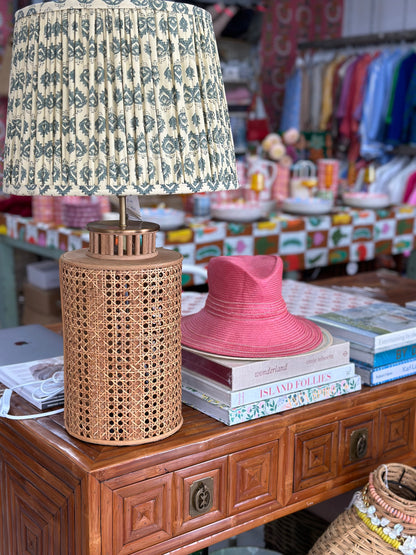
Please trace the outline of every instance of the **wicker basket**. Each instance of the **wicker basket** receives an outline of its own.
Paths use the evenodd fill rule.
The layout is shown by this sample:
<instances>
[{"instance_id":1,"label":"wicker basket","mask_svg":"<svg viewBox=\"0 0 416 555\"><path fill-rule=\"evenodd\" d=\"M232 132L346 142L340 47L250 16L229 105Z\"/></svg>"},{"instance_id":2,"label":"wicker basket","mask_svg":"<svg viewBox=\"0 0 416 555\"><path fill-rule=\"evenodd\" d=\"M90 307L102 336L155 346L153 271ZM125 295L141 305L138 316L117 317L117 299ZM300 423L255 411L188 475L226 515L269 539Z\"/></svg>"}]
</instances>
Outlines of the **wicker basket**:
<instances>
[{"instance_id":1,"label":"wicker basket","mask_svg":"<svg viewBox=\"0 0 416 555\"><path fill-rule=\"evenodd\" d=\"M366 555L411 554L416 553L416 470L409 466L395 463L386 465L382 465L370 474L368 482L363 490L355 493L350 508L337 517L318 540L310 551L308 555Z\"/></svg>"},{"instance_id":2,"label":"wicker basket","mask_svg":"<svg viewBox=\"0 0 416 555\"><path fill-rule=\"evenodd\" d=\"M280 551L283 555L307 555L308 552L329 525L328 521L306 509L297 512L280 518L265 525L264 532L265 547L269 549Z\"/></svg>"}]
</instances>

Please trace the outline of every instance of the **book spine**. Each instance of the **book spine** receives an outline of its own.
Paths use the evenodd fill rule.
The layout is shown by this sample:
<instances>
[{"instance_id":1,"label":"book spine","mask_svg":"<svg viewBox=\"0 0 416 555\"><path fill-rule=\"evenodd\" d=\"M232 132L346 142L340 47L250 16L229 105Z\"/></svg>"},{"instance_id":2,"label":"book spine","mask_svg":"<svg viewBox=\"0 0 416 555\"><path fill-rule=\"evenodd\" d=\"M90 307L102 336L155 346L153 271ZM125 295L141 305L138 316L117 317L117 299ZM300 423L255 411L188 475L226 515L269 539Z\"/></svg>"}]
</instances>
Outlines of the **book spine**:
<instances>
[{"instance_id":1,"label":"book spine","mask_svg":"<svg viewBox=\"0 0 416 555\"><path fill-rule=\"evenodd\" d=\"M357 365L356 368L356 373L361 376L363 383L371 386L378 385L406 377L410 376L416 373L416 360L388 365L373 369Z\"/></svg>"},{"instance_id":2,"label":"book spine","mask_svg":"<svg viewBox=\"0 0 416 555\"><path fill-rule=\"evenodd\" d=\"M363 363L375 367L383 366L388 364L395 363L416 358L416 344L406 346L402 346L397 348L379 352L380 353L374 353L355 348L353 342L350 346L350 354L351 360L360 364Z\"/></svg>"},{"instance_id":3,"label":"book spine","mask_svg":"<svg viewBox=\"0 0 416 555\"><path fill-rule=\"evenodd\" d=\"M361 380L360 376L356 375L350 378L299 391L294 393L290 393L255 403L248 404L233 408L217 402L211 398L202 394L199 391L183 390L183 402L204 413L228 425L233 425L288 410L357 391L361 389Z\"/></svg>"},{"instance_id":4,"label":"book spine","mask_svg":"<svg viewBox=\"0 0 416 555\"><path fill-rule=\"evenodd\" d=\"M280 380L343 365L350 362L350 356L349 343L344 341L336 342L322 350L299 356L278 358L251 362L240 366L228 366L183 349L182 354L182 365L186 368L211 379L234 390L240 390L269 383Z\"/></svg>"},{"instance_id":5,"label":"book spine","mask_svg":"<svg viewBox=\"0 0 416 555\"><path fill-rule=\"evenodd\" d=\"M186 389L188 388L195 389L211 397L217 401L228 405L232 408L242 405L278 396L287 393L292 393L304 389L348 378L354 375L355 366L352 362L348 364L330 368L326 370L302 374L301 375L242 390L234 391L227 387L206 378L198 373L190 371L185 368L182 369L182 387Z\"/></svg>"},{"instance_id":6,"label":"book spine","mask_svg":"<svg viewBox=\"0 0 416 555\"><path fill-rule=\"evenodd\" d=\"M393 332L383 335L377 336L374 341L374 350L376 353L383 350L387 350L403 346L407 346L410 345L416 341L416 326L415 328L407 329Z\"/></svg>"},{"instance_id":7,"label":"book spine","mask_svg":"<svg viewBox=\"0 0 416 555\"><path fill-rule=\"evenodd\" d=\"M40 410L52 409L59 408L61 405L63 408L64 402L63 398L61 399L51 399L47 401L41 403L41 407L37 407L41 409Z\"/></svg>"}]
</instances>

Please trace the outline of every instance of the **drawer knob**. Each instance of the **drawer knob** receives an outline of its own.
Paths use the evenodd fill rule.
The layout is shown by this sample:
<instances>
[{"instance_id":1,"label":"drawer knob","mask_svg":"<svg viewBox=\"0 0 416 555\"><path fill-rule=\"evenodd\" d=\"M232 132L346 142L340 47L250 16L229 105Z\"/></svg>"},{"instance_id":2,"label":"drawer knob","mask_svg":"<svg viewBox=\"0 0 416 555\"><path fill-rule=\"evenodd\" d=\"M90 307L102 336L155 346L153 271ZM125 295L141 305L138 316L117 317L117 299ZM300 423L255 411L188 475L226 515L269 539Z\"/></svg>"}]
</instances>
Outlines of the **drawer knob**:
<instances>
[{"instance_id":1,"label":"drawer knob","mask_svg":"<svg viewBox=\"0 0 416 555\"><path fill-rule=\"evenodd\" d=\"M190 516L196 516L201 515L209 511L213 504L213 478L209 477L199 480L193 483L190 488Z\"/></svg>"},{"instance_id":2,"label":"drawer knob","mask_svg":"<svg viewBox=\"0 0 416 555\"><path fill-rule=\"evenodd\" d=\"M362 459L367 455L368 447L368 429L363 427L362 429L354 430L351 435L350 442L350 460L353 462L358 461Z\"/></svg>"}]
</instances>

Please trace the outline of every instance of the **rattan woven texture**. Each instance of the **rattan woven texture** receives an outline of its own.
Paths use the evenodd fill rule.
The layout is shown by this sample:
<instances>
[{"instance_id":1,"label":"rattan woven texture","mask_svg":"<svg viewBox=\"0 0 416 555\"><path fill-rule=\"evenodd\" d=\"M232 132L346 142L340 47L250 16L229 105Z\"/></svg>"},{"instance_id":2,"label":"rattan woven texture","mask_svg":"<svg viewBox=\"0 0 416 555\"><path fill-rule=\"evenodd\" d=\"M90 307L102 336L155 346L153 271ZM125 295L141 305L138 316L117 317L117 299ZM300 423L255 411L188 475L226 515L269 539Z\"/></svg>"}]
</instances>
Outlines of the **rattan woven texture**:
<instances>
[{"instance_id":1,"label":"rattan woven texture","mask_svg":"<svg viewBox=\"0 0 416 555\"><path fill-rule=\"evenodd\" d=\"M376 515L379 519L386 518L390 521L388 525L391 529L396 524L402 524L404 534L412 536L415 532L416 514L416 470L411 467L396 463L382 465L370 474L369 481L362 491L362 495L368 506L374 506ZM336 518L313 546L307 555L388 555L401 553L398 549L389 543L367 525L360 516L355 506L352 506ZM370 484L374 484L374 494L370 495ZM382 530L385 526L377 527ZM407 523L402 515L406 516Z\"/></svg>"},{"instance_id":2,"label":"rattan woven texture","mask_svg":"<svg viewBox=\"0 0 416 555\"><path fill-rule=\"evenodd\" d=\"M65 253L60 260L62 304L65 308L63 316L65 375L65 425L68 432L79 439L93 443L117 445L138 444L161 439L175 433L182 424L180 322L181 298L181 255L161 248L162 256L135 263L97 260L87 256L83 250Z\"/></svg>"}]
</instances>

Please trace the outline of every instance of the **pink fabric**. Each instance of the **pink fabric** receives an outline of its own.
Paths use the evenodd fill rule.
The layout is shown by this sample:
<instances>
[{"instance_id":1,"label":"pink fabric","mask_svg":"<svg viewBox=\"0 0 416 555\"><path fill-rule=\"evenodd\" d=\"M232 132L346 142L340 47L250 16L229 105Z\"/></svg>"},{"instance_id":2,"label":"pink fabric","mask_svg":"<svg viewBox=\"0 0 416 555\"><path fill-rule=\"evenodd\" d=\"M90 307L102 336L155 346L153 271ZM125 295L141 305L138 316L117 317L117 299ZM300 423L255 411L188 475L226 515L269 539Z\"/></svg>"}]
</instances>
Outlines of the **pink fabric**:
<instances>
[{"instance_id":1,"label":"pink fabric","mask_svg":"<svg viewBox=\"0 0 416 555\"><path fill-rule=\"evenodd\" d=\"M413 205L416 204L415 200L416 194L415 190L416 180L416 172L413 172L408 178L406 185L405 194L404 192L403 201L404 203L408 203Z\"/></svg>"},{"instance_id":2,"label":"pink fabric","mask_svg":"<svg viewBox=\"0 0 416 555\"><path fill-rule=\"evenodd\" d=\"M235 357L254 358L264 358L295 355L315 349L322 343L323 337L320 328L310 321L289 313L281 293L283 265L281 258L274 255L257 255L253 256L221 256L212 258L207 266L209 291L205 307L197 313L182 318L182 345L212 354Z\"/></svg>"}]
</instances>

